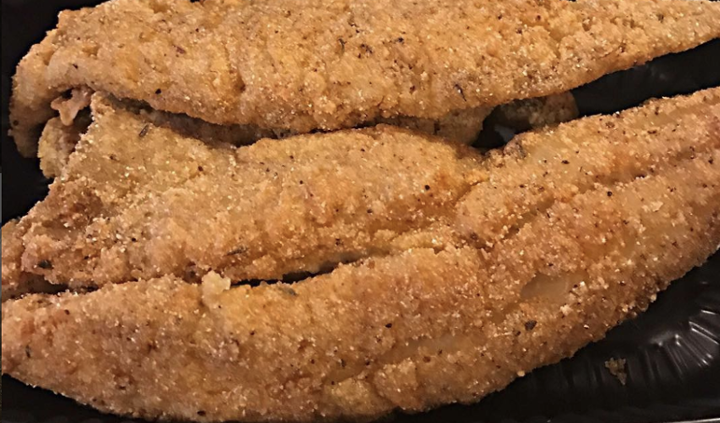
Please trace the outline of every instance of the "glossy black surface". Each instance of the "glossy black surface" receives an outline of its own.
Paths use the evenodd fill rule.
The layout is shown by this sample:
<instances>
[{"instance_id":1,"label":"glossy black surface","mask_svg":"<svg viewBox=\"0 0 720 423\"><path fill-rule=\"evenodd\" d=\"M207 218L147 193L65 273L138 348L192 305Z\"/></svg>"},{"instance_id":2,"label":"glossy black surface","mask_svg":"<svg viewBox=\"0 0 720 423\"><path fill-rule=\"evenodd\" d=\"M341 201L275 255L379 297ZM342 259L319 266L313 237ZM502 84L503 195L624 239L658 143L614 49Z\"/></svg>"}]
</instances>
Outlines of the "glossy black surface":
<instances>
[{"instance_id":1,"label":"glossy black surface","mask_svg":"<svg viewBox=\"0 0 720 423\"><path fill-rule=\"evenodd\" d=\"M647 313L612 330L606 339L582 350L574 357L552 366L540 369L517 381L507 388L472 406L449 406L420 415L394 417L397 422L526 422L530 423L613 422L636 423L692 421L720 417L720 253L701 268L696 269L662 293ZM21 215L46 194L48 182L40 174L36 161L20 158L6 135L9 78L19 58L52 27L58 10L94 2L78 0L48 1L2 0L2 155L3 185L2 222ZM648 65L611 75L574 91L583 114L611 112L636 105L651 97L692 92L701 88L720 85L720 39L692 51L659 59ZM30 388L3 376L2 406L2 423L123 423L131 420L104 415L42 390ZM605 362L612 358L627 359L627 384L623 385L605 369Z\"/></svg>"}]
</instances>

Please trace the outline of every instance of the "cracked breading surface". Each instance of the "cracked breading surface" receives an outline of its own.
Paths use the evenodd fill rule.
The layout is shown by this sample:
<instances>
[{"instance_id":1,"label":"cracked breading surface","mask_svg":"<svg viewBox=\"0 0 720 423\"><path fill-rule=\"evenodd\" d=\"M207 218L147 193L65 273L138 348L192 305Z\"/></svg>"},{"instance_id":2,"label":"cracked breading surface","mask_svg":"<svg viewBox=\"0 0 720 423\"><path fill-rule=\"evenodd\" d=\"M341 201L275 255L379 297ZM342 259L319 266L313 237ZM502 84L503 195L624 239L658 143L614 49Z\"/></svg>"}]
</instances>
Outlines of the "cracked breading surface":
<instances>
[{"instance_id":1,"label":"cracked breading surface","mask_svg":"<svg viewBox=\"0 0 720 423\"><path fill-rule=\"evenodd\" d=\"M262 138L283 138L293 135L287 131L265 130L249 125L217 125L183 115L158 111L133 101L120 101L107 97L108 101L112 101L115 108L124 108L142 115L156 126L167 127L180 134L211 143L219 142L232 144L237 146L248 145ZM499 107L495 114L501 123L519 131L532 127L537 128L558 124L576 118L578 113L574 98L569 92L541 98L515 101ZM475 108L453 112L439 119L410 118L404 117L381 119L380 122L443 138L447 140L469 145L475 141L483 127L484 120L492 110L483 108ZM81 136L90 124L85 112L66 126L60 117L51 118L46 124L40 138L38 155L41 169L46 177L53 178L60 175Z\"/></svg>"},{"instance_id":2,"label":"cracked breading surface","mask_svg":"<svg viewBox=\"0 0 720 423\"><path fill-rule=\"evenodd\" d=\"M656 101L618 115L588 118L520 137L506 149L481 163L453 147L387 128L310 137L297 148L289 141L263 142L246 150L229 150L224 154L251 168L251 159L271 163L277 175L291 150L297 162L329 154L337 140L314 152L327 136L353 139L344 155L360 154L359 138L405 146L416 137L414 159L392 161L397 166L429 154L437 165L423 168L418 180L404 187L407 196L424 195L422 209L432 203L422 185L447 168L447 188L444 218L414 234L436 236L444 225L450 236L434 248L422 245L422 236L409 236L405 248L336 267L331 273L291 284L231 287L231 281L211 271L196 285L171 277L105 286L93 293L53 296L38 294L2 304L2 371L28 383L40 385L105 411L151 418L179 418L206 422L221 420L296 420L373 418L397 409L413 412L449 402L473 402L537 367L558 361L604 335L608 329L648 306L657 292L711 255L720 241L720 88L685 97ZM333 227L332 207L317 215L305 208L321 200L346 199L360 208L364 230L380 224L364 214L366 204L346 188L334 189L343 175L325 174L325 182L307 178L316 199L297 202L298 181L289 178L276 197L291 199L280 222L291 222L300 216L324 216L317 227ZM225 252L222 232L233 232L221 216L194 215L195 222L221 241L205 253ZM474 166L482 169L459 201L452 199L454 174L468 174ZM39 216L36 210L18 225L3 229L3 284L5 280L6 231L14 234ZM144 165L160 181L167 181L160 162L149 157ZM209 167L219 166L207 147L198 146L189 156L204 154ZM386 217L408 219L423 213L383 210ZM266 253L283 254L290 244L265 244ZM140 129L132 118L125 118L123 132L134 135ZM180 161L174 167L176 172L197 172L193 165ZM227 184L239 174L226 170L222 175ZM167 248L188 249L179 241L167 244ZM112 123L110 110L97 125Z\"/></svg>"},{"instance_id":3,"label":"cracked breading surface","mask_svg":"<svg viewBox=\"0 0 720 423\"><path fill-rule=\"evenodd\" d=\"M452 207L477 179L480 155L468 147L385 125L367 129L263 141L241 148L221 143L208 144L180 135L171 129L154 125L148 117L117 106L97 94L93 104L95 120L71 157L63 176L50 187L50 195L17 224L23 248L2 247L18 253L3 256L3 266L12 266L13 272L3 272L3 287L12 283L16 269L43 276L55 283L78 285L99 285L168 274L191 278L213 269L236 280L281 278L284 274L302 271L315 272L329 264L392 251L413 231L431 226L452 211Z\"/></svg>"},{"instance_id":4,"label":"cracked breading surface","mask_svg":"<svg viewBox=\"0 0 720 423\"><path fill-rule=\"evenodd\" d=\"M207 144L152 124L145 116L116 106L113 102L98 94L94 106L96 119L71 162L67 173L52 186L50 195L21 221L15 237L23 244L2 258L14 270L3 273L3 285L12 285L20 272L42 276L54 283L87 286L172 274L190 279L211 269L234 279L279 279L287 274L305 271L316 272L329 265L375 254L386 254L415 243L440 249L457 235L493 244L557 201L594 188L595 184L627 181L667 160L679 160L693 152L716 149L718 141L707 128L715 122L709 116L718 106L715 90L700 95L662 103L657 115L651 106L623 113L623 125L617 126L615 116L586 119L562 127L523 135L503 153L491 153L485 162L471 149L386 126L329 134L299 136L280 141L266 140L249 147L237 148L223 143ZM692 144L668 131L680 124ZM438 235L424 236L414 232L431 227ZM202 221L195 212L197 204L203 204ZM487 173L495 167L512 171ZM452 225L452 235L444 228Z\"/></svg>"},{"instance_id":5,"label":"cracked breading surface","mask_svg":"<svg viewBox=\"0 0 720 423\"><path fill-rule=\"evenodd\" d=\"M149 122L156 126L167 128L179 134L211 143L225 143L237 146L249 145L263 138L282 139L293 135L287 131L279 130L263 130L253 125L217 125L183 115L158 111L133 101L119 101L110 97L106 97L115 108L127 110L140 115ZM77 144L90 123L85 112L66 126L59 117L52 118L46 124L39 141L38 156L43 174L50 179L60 176ZM490 113L490 109L474 108L451 113L439 119L406 118L406 117L382 119L381 122L426 134L439 136L447 140L469 145L476 140L482 128L485 117ZM551 98L534 101L542 104L555 101ZM547 116L547 121L552 120L554 116ZM518 115L523 115L522 111L518 110Z\"/></svg>"},{"instance_id":6,"label":"cracked breading surface","mask_svg":"<svg viewBox=\"0 0 720 423\"><path fill-rule=\"evenodd\" d=\"M81 135L86 129L90 122L88 116L82 116L77 119L74 119L70 125L64 125L59 117L52 118L47 122L39 139L38 156L40 163L40 167L44 175L49 178L53 178L60 175L67 164L70 156L74 150L77 143L80 139Z\"/></svg>"},{"instance_id":7,"label":"cracked breading surface","mask_svg":"<svg viewBox=\"0 0 720 423\"><path fill-rule=\"evenodd\" d=\"M685 50L720 36L720 4L703 1L667 0L544 0L473 1L425 0L398 3L389 8L383 0L350 1L292 0L191 2L184 0L113 0L90 9L61 13L59 27L33 48L19 66L14 85L12 108L13 135L23 155L35 155L39 128L53 115L49 103L69 88L85 86L120 97L144 101L159 110L184 113L217 124L243 123L304 133L314 129L336 129L396 116L438 118L456 110L502 104L515 99L538 97L566 91L613 71L627 68L660 55Z\"/></svg>"},{"instance_id":8,"label":"cracked breading surface","mask_svg":"<svg viewBox=\"0 0 720 423\"><path fill-rule=\"evenodd\" d=\"M439 249L471 240L480 245L491 245L513 233L556 203L581 193L648 174L664 163L674 163L701 152L714 152L720 142L716 136L718 88L687 97L658 102L614 116L601 116L522 135L503 152L491 152L486 159L470 148L389 126L271 140L240 148L221 143L205 143L153 124L147 116L120 107L100 94L94 99L95 121L72 156L65 174L51 186L50 195L21 220L3 246L3 290L28 277L23 274L40 276L55 284L92 287L171 274L193 281L211 269L234 280L277 279L300 272L319 272L340 263L420 247Z\"/></svg>"}]
</instances>

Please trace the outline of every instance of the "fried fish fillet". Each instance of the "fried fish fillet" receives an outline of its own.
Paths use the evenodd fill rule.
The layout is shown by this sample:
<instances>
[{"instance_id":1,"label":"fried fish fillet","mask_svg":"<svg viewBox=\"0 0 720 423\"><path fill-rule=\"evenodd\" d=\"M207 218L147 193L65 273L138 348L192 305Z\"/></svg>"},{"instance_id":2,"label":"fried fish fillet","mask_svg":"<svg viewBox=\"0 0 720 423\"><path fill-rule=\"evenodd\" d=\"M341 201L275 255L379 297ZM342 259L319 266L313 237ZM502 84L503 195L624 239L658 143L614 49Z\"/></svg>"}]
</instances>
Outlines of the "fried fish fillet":
<instances>
[{"instance_id":1,"label":"fried fish fillet","mask_svg":"<svg viewBox=\"0 0 720 423\"><path fill-rule=\"evenodd\" d=\"M267 223L287 229L272 234L286 243L263 245L263 252L279 256L300 248L311 258L322 243L299 244L293 234L304 228L313 205L327 205L314 228L334 228L349 211L333 211L335 198L345 198L363 220L347 232L356 235L384 225L371 216L379 211L389 219L420 219L437 205L445 208L431 224L417 225L401 249L384 251L294 284L231 285L236 281L209 271L197 285L171 275L122 284L108 284L89 294L35 295L7 302L2 307L2 371L28 383L42 386L105 411L148 418L174 418L206 422L225 420L258 421L374 418L395 410L416 411L451 402L473 402L535 368L569 356L626 318L647 307L658 291L715 252L720 242L720 88L687 97L656 101L618 115L588 118L522 136L509 147L480 163L455 144L446 145L390 128L309 137L296 145L291 140L259 143L260 147L227 151L246 170L254 157L270 169L266 184L284 208L282 219L272 208L255 207L245 220L267 213ZM423 166L424 174L404 188L407 196L424 204L410 213L388 201L357 203L365 198L338 181L342 174L332 173L300 180L282 177L282 165L299 168L324 137L356 138L346 147L334 140L312 154L323 162L333 145L345 150L345 156L360 156L396 143L407 148L410 136L417 138L413 157L393 160L402 169L411 162ZM239 220L194 212L197 245L208 245L206 239L218 239L217 251L225 252L224 237ZM163 185L173 179L161 153L140 163ZM169 255L167 248L192 255L192 247L179 238L163 240L154 253ZM105 245L100 233L88 225L80 242L91 251L93 241ZM453 173L480 175L462 183L464 195L453 191ZM46 237L72 221L46 220ZM168 233L183 234L192 229L176 218ZM106 169L109 158L99 154L87 168ZM175 173L198 172L189 160L174 166ZM91 159L84 146L72 157L70 165ZM192 200L206 211L217 194ZM242 254L254 256L260 249L244 242ZM226 167L223 185L241 176ZM97 202L118 201L90 189ZM129 139L139 129L133 121L124 128ZM119 243L131 234L113 225ZM428 185L442 171L446 186ZM101 141L97 134L86 136L87 148ZM38 218L38 208L14 232ZM61 273L62 260L43 270ZM427 155L437 162L430 167L419 158ZM139 173L131 172L127 180L137 185ZM286 181L279 192L271 188L277 180ZM219 164L204 153L210 169ZM101 215L108 219L119 210L106 210ZM187 155L198 157L204 147L198 147ZM378 144L357 144L365 136ZM375 176L365 172L358 185ZM234 201L242 209L243 194ZM431 193L447 201L440 205ZM392 193L391 183L381 192ZM213 269L226 274L226 266ZM296 194L306 187L302 200Z\"/></svg>"},{"instance_id":2,"label":"fried fish fillet","mask_svg":"<svg viewBox=\"0 0 720 423\"><path fill-rule=\"evenodd\" d=\"M142 116L154 125L168 128L177 133L211 143L226 143L238 146L247 145L263 138L282 138L290 135L287 131L273 130L263 130L251 125L215 125L186 115L163 112L152 109L140 103L131 101L121 101L107 97L107 101L112 101L114 108L122 108ZM46 177L51 178L60 176L82 135L87 129L90 123L86 113L82 112L65 124L62 117L54 117L46 123L39 141L38 155L41 169ZM57 108L61 115L73 115L61 106Z\"/></svg>"},{"instance_id":3,"label":"fried fish fillet","mask_svg":"<svg viewBox=\"0 0 720 423\"><path fill-rule=\"evenodd\" d=\"M127 109L142 115L154 125L168 128L177 133L211 143L226 143L238 146L248 145L264 138L280 139L293 135L289 131L277 130L264 130L252 125L217 125L183 115L158 111L134 102L113 100L114 107ZM81 113L67 125L61 117L52 118L46 124L40 137L38 153L41 169L47 178L54 178L60 176L77 144L89 125L87 114ZM403 118L382 119L381 122L444 138L444 139L469 145L475 141L482 129L484 120L491 110L483 108L473 108L452 113L439 119Z\"/></svg>"},{"instance_id":4,"label":"fried fish fillet","mask_svg":"<svg viewBox=\"0 0 720 423\"><path fill-rule=\"evenodd\" d=\"M72 156L66 173L51 186L49 196L17 224L13 237L3 240L3 288L34 274L54 283L76 287L97 286L171 274L191 280L212 270L233 280L278 279L300 272L318 272L335 264L409 248L438 248L470 239L491 244L511 233L554 201L567 199L600 183L609 184L643 175L665 162L719 147L715 129L719 109L717 88L688 97L658 102L614 116L585 119L553 129L523 135L513 146L517 154L490 154L486 160L470 148L388 126L326 134L298 136L279 141L270 139L242 148L220 143L205 143L153 124L145 115L116 107L112 101L98 94L94 104L95 121Z\"/></svg>"},{"instance_id":5,"label":"fried fish fillet","mask_svg":"<svg viewBox=\"0 0 720 423\"><path fill-rule=\"evenodd\" d=\"M43 173L46 177L51 178L60 175L67 163L71 154L80 138L82 133L87 127L80 119L67 126L63 124L58 116L49 120L46 124L40 137L38 147L38 157L40 160L40 167Z\"/></svg>"},{"instance_id":6,"label":"fried fish fillet","mask_svg":"<svg viewBox=\"0 0 720 423\"><path fill-rule=\"evenodd\" d=\"M399 2L390 8L384 0L292 0L192 2L188 0L112 0L94 8L62 13L56 28L21 61L15 78L11 111L14 137L23 155L35 155L40 128L53 114L50 103L69 88L85 87L144 102L159 110L182 113L218 124L251 124L262 128L287 129L295 133L351 127L380 119L401 116L435 119L455 111L503 104L514 99L532 98L564 92L613 71L627 68L663 54L685 50L720 36L720 4L704 1L666 0L581 0L574 2L559 0L456 0Z\"/></svg>"},{"instance_id":7,"label":"fried fish fillet","mask_svg":"<svg viewBox=\"0 0 720 423\"><path fill-rule=\"evenodd\" d=\"M224 142L239 146L248 145L262 138L284 138L292 135L289 131L263 130L251 125L217 125L183 115L158 111L133 102L114 100L115 107L123 107L146 115L154 125L168 127L181 134L208 142ZM494 114L495 120L518 131L552 125L571 120L579 116L573 95L567 92L555 95L534 99L520 100L498 107ZM63 117L52 118L46 124L40 138L38 155L41 169L46 177L53 178L60 175L82 134L87 128L89 123L87 114L73 110L69 112L58 106L59 114L73 117L63 123ZM380 119L379 123L384 123L444 138L444 139L470 145L476 140L491 109L483 108L474 108L451 113L439 119L410 118L406 117Z\"/></svg>"},{"instance_id":8,"label":"fried fish fillet","mask_svg":"<svg viewBox=\"0 0 720 423\"><path fill-rule=\"evenodd\" d=\"M493 112L493 117L496 122L514 129L518 131L524 131L554 125L572 120L579 116L579 111L574 97L570 91L552 96L533 99L517 100L504 105L498 106Z\"/></svg>"}]
</instances>

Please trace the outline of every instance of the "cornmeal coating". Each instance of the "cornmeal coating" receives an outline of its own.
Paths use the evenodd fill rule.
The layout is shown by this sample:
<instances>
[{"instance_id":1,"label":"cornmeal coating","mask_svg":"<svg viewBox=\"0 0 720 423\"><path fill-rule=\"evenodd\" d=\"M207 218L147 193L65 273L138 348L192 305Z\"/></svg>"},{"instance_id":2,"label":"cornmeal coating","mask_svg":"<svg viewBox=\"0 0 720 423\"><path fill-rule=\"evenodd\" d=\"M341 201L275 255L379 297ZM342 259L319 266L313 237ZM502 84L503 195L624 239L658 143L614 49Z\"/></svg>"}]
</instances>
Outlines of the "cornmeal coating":
<instances>
[{"instance_id":1,"label":"cornmeal coating","mask_svg":"<svg viewBox=\"0 0 720 423\"><path fill-rule=\"evenodd\" d=\"M493 113L493 117L496 122L514 129L517 131L523 131L555 125L575 119L579 116L579 111L573 95L569 91L551 96L539 98L521 100L517 100L497 107Z\"/></svg>"},{"instance_id":2,"label":"cornmeal coating","mask_svg":"<svg viewBox=\"0 0 720 423\"><path fill-rule=\"evenodd\" d=\"M58 26L20 62L14 84L11 114L14 138L24 156L35 156L40 129L54 115L49 103L70 88L85 87L144 102L158 110L187 114L215 124L248 124L271 129L286 129L296 133L353 127L360 124L399 116L436 119L455 111L503 104L512 100L545 96L567 91L611 72L628 68L664 54L686 50L720 36L720 4L707 1L665 0L504 0L425 0L398 2L389 7L385 0L289 0L192 2L188 0L112 0L93 8L61 13Z\"/></svg>"},{"instance_id":3,"label":"cornmeal coating","mask_svg":"<svg viewBox=\"0 0 720 423\"><path fill-rule=\"evenodd\" d=\"M158 111L132 101L122 101L106 96L106 101L113 102L113 107L125 109L141 115L155 126L164 127L182 135L211 143L227 143L237 146L249 145L263 138L281 139L294 135L290 132L282 130L264 130L252 125L217 125L184 115ZM54 178L60 176L82 135L87 129L90 123L89 114L83 111L66 126L60 117L51 118L46 124L40 137L38 153L41 169L47 178ZM484 120L490 113L490 109L477 108L454 112L439 119L401 118L382 119L381 122L422 133L439 136L447 140L464 144L473 144L482 129Z\"/></svg>"},{"instance_id":4,"label":"cornmeal coating","mask_svg":"<svg viewBox=\"0 0 720 423\"><path fill-rule=\"evenodd\" d=\"M457 111L437 119L430 119L401 117L382 119L372 124L383 123L443 138L447 140L469 145L474 143L482 130L485 119L493 112L493 120L518 131L559 124L577 118L579 113L572 94L567 92L535 99L517 100L494 109L486 108L476 108ZM126 108L144 115L155 125L168 127L181 134L208 142L223 142L241 146L250 144L264 138L284 138L294 135L290 132L281 130L263 130L253 125L217 125L184 115L158 111L133 101L120 101L107 97L108 101L113 101L116 107ZM89 125L88 114L80 113L77 119L73 118L68 125L63 124L60 117L52 118L47 122L40 138L38 156L43 174L49 179L60 175L81 136ZM60 113L75 117L78 112L73 110L73 116L59 108Z\"/></svg>"},{"instance_id":5,"label":"cornmeal coating","mask_svg":"<svg viewBox=\"0 0 720 423\"><path fill-rule=\"evenodd\" d=\"M366 420L398 409L412 413L450 402L474 402L535 368L571 355L589 342L602 338L610 328L645 308L668 283L701 263L720 246L720 88L685 97L657 101L618 115L588 118L526 136L484 162L488 176L473 184L461 207L491 229L521 221L512 231L459 233L433 248L414 247L368 257L293 284L283 283L233 286L231 280L209 271L197 285L172 276L105 286L92 293L36 294L2 304L2 371L25 382L50 389L104 411L147 418L169 418L206 422L227 420L256 421L339 419ZM617 137L624 129L639 138L633 154L617 156L613 147L628 141ZM486 207L524 196L518 209ZM419 231L435 235L443 224L452 230L454 218ZM539 212L522 213L523 207L533 202ZM221 231L207 229L221 239ZM596 158L598 149L609 153ZM537 166L532 173L519 172Z\"/></svg>"},{"instance_id":6,"label":"cornmeal coating","mask_svg":"<svg viewBox=\"0 0 720 423\"><path fill-rule=\"evenodd\" d=\"M170 274L192 279L212 269L235 280L256 279L278 279L295 272L316 272L340 262L393 251L395 242L403 242L402 235L430 226L453 210L453 205L477 179L480 154L469 147L385 125L361 130L298 136L282 140L263 140L251 146L237 148L231 144L204 142L184 136L169 127L157 126L146 115L115 106L114 102L97 94L93 103L94 122L79 143L61 177L51 185L48 197L33 208L17 225L16 233L23 246L3 256L3 268L14 269L10 274L3 271L3 287L13 284L17 270L42 276L53 283L87 287Z\"/></svg>"},{"instance_id":7,"label":"cornmeal coating","mask_svg":"<svg viewBox=\"0 0 720 423\"><path fill-rule=\"evenodd\" d=\"M483 124L486 118L492 111L492 107L479 107L475 108L465 109L451 112L437 119L410 117L403 116L390 118L381 118L376 121L378 122L409 129L422 133L437 136L447 140L469 145L473 143L478 137L483 128Z\"/></svg>"}]
</instances>

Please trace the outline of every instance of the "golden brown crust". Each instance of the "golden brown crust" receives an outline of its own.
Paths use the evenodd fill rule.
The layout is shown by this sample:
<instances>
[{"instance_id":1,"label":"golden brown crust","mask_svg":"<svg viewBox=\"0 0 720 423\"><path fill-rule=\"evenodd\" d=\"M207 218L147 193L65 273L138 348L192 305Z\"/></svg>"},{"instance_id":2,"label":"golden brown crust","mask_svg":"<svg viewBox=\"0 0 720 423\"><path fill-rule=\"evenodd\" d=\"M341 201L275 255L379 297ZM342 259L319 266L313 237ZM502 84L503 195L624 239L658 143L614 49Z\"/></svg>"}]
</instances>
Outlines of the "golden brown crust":
<instances>
[{"instance_id":1,"label":"golden brown crust","mask_svg":"<svg viewBox=\"0 0 720 423\"><path fill-rule=\"evenodd\" d=\"M609 72L627 68L660 55L684 50L720 36L720 5L705 1L663 0L581 0L573 3L559 0L458 1L421 0L387 6L385 1L272 0L254 3L230 1L195 2L168 0L113 0L95 8L61 14L58 28L30 52L18 67L12 106L13 134L23 155L34 155L38 135L32 131L52 116L48 104L66 89L83 85L121 97L145 101L155 109L188 114L210 122L251 124L266 128L284 128L301 133L316 129L336 129L396 116L438 118L456 110L501 104L516 99L537 97L562 92L593 80Z\"/></svg>"},{"instance_id":2,"label":"golden brown crust","mask_svg":"<svg viewBox=\"0 0 720 423\"><path fill-rule=\"evenodd\" d=\"M307 271L315 272L339 262L392 251L396 242L410 242L402 237L418 229L428 227L446 215L477 178L474 171L481 156L468 147L388 126L325 134L296 136L285 140L265 140L241 149L224 143L205 143L178 134L170 127L156 127L148 117L120 107L98 95L94 104L94 122L72 156L62 178L56 179L47 198L36 206L20 223L24 250L18 259L24 272L42 276L56 284L97 285L171 274L191 278L213 269L236 280L282 278L284 274Z\"/></svg>"},{"instance_id":3,"label":"golden brown crust","mask_svg":"<svg viewBox=\"0 0 720 423\"><path fill-rule=\"evenodd\" d=\"M616 115L584 119L519 137L504 153L491 153L485 162L469 148L386 126L360 130L293 137L282 141L264 140L252 146L237 148L224 144L206 144L151 123L143 116L118 107L98 94L95 106L96 121L71 159L67 173L53 185L49 196L22 219L16 236L22 239L21 251L14 259L22 272L44 277L52 283L91 286L172 274L191 280L211 269L236 281L252 279L280 279L291 273L320 271L337 263L409 248L429 247L437 249L471 240L489 246L511 234L553 204L603 185L629 181L664 163L674 163L696 152L714 151L720 145L716 132L719 96L716 89L670 100L662 100ZM19 277L14 272L3 279Z\"/></svg>"},{"instance_id":4,"label":"golden brown crust","mask_svg":"<svg viewBox=\"0 0 720 423\"><path fill-rule=\"evenodd\" d=\"M551 96L533 99L517 100L497 107L493 112L492 119L498 123L512 128L519 132L531 129L536 129L548 126L553 126L565 122L571 121L579 116L579 111L573 95L569 91Z\"/></svg>"},{"instance_id":5,"label":"golden brown crust","mask_svg":"<svg viewBox=\"0 0 720 423\"><path fill-rule=\"evenodd\" d=\"M569 121L577 117L578 113L573 96L569 92L536 99L518 100L492 110L488 108L476 108L457 111L437 119L401 117L380 119L370 125L383 123L442 138L446 140L469 145L474 143L482 130L485 118L493 112L491 119L495 123L500 123L521 132L532 127L536 129ZM121 101L105 95L107 101L111 101L116 108L121 108L140 114L155 126L164 127L185 136L211 143L227 143L238 146L249 145L263 138L281 139L294 135L290 132L281 130L264 130L252 125L216 125L186 115L169 113L155 110L137 102L129 101ZM50 119L45 126L40 138L38 154L41 169L46 177L53 178L60 175L83 132L87 129L88 123L85 113L77 120L71 120L70 126L65 126L59 117Z\"/></svg>"},{"instance_id":6,"label":"golden brown crust","mask_svg":"<svg viewBox=\"0 0 720 423\"><path fill-rule=\"evenodd\" d=\"M19 151L23 156L31 158L36 156L38 140L44 124L55 115L50 105L53 100L58 97L57 91L48 89L45 71L47 66L56 49L53 43L55 31L49 31L44 41L33 46L17 67L17 75L13 78L13 89L10 108L11 130L9 134L13 137Z\"/></svg>"},{"instance_id":7,"label":"golden brown crust","mask_svg":"<svg viewBox=\"0 0 720 423\"><path fill-rule=\"evenodd\" d=\"M21 233L17 229L18 220L11 220L2 226L2 296L3 300L7 299L6 291L9 292L22 283L21 275L22 275L20 260L23 248L21 237Z\"/></svg>"},{"instance_id":8,"label":"golden brown crust","mask_svg":"<svg viewBox=\"0 0 720 423\"><path fill-rule=\"evenodd\" d=\"M81 137L81 135L87 128L89 124L89 118L82 118L72 121L71 125L66 126L58 116L49 120L46 124L40 137L38 148L38 157L40 160L40 167L45 177L50 178L54 178L60 175L67 164L70 156Z\"/></svg>"},{"instance_id":9,"label":"golden brown crust","mask_svg":"<svg viewBox=\"0 0 720 423\"><path fill-rule=\"evenodd\" d=\"M106 100L112 103L115 108L122 109L138 114L154 126L166 128L178 134L210 143L225 143L237 146L249 145L263 138L282 139L293 135L289 132L280 130L265 130L249 125L217 125L184 115L158 111L130 101L121 101L105 95ZM50 179L60 175L80 138L89 125L89 115L85 112L81 112L78 118L69 119L69 125L64 124L60 117L51 118L46 124L40 137L38 148L38 156L43 174ZM450 141L469 145L473 143L482 129L484 119L490 113L489 109L478 108L454 112L437 120L417 118L402 118L380 119L384 123L443 138Z\"/></svg>"},{"instance_id":10,"label":"golden brown crust","mask_svg":"<svg viewBox=\"0 0 720 423\"><path fill-rule=\"evenodd\" d=\"M236 420L301 420L377 417L397 408L414 412L443 403L475 401L534 368L565 358L638 310L644 310L661 289L712 254L720 243L720 150L719 88L683 98L656 101L613 118L593 117L528 136L488 162L488 180L474 185L472 195L500 182L519 183L526 177L513 166L513 161L538 162L555 157L570 163L552 165L562 176L541 181L546 190L560 188L556 196L529 199L544 207L541 213L526 215L522 225L489 245L482 237L467 235L467 243L449 243L437 249L414 248L341 266L331 273L293 284L230 287L230 281L210 272L199 286L171 278L107 286L91 294L52 296L34 295L2 305L2 371L29 383L39 384L106 411L152 418L177 418L201 421ZM631 169L623 160L636 161L639 155L606 162L619 171L616 178L584 184L587 174L577 170L601 147L613 149L615 130L628 130L641 138L636 149L656 158ZM488 195L486 199L465 204L492 227L512 219L516 211L504 209L487 216L486 207L499 199ZM674 148L679 140L696 149L690 154ZM557 146L585 140L577 152ZM509 199L525 188L514 185L506 194ZM562 185L574 181L578 189L566 192ZM605 136L594 139L586 138L597 131ZM654 138L642 137L650 129Z\"/></svg>"}]
</instances>

